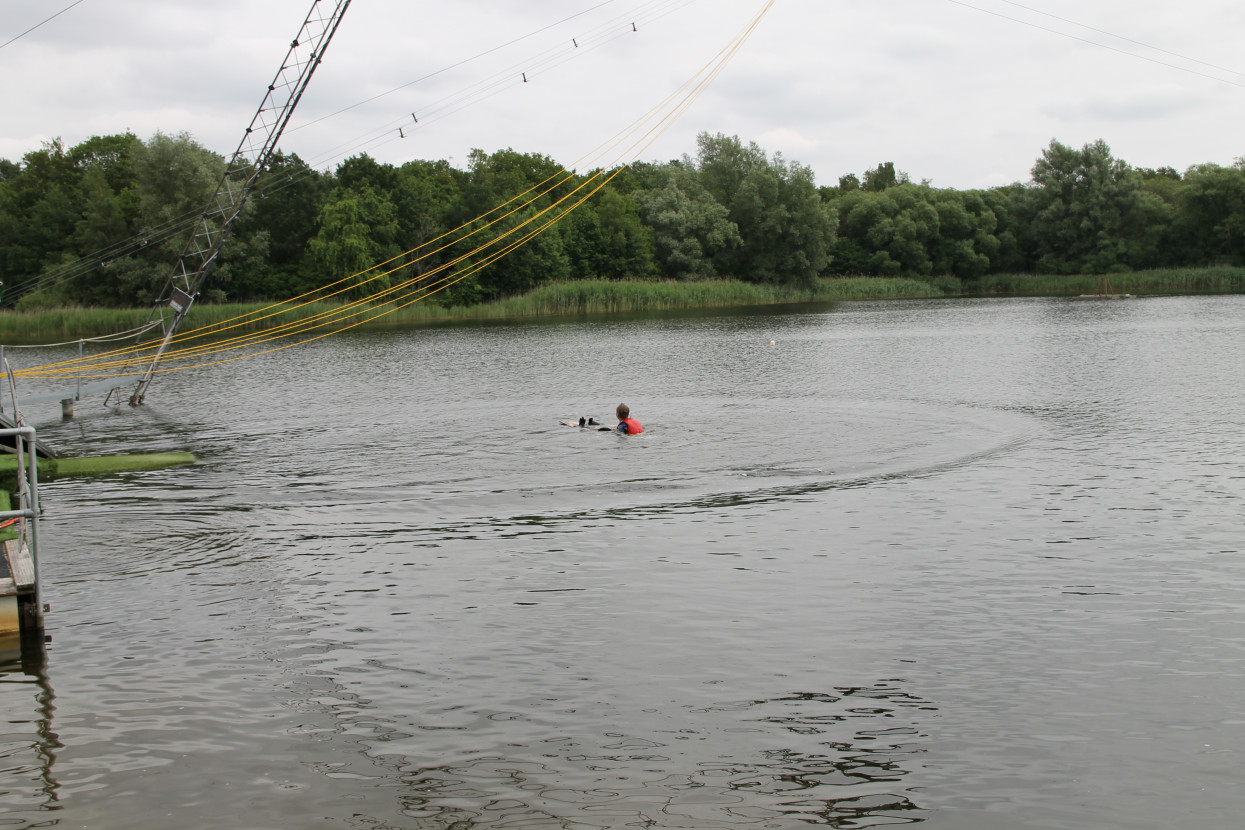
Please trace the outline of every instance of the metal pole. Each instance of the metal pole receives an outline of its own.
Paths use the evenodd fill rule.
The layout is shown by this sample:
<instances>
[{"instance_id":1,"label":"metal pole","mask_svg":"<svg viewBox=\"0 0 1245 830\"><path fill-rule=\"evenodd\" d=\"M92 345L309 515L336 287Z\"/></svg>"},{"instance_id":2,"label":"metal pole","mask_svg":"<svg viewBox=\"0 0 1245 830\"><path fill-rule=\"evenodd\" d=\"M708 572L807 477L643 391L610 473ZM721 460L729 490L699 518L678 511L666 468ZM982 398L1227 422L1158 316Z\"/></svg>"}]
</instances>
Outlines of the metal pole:
<instances>
[{"instance_id":1,"label":"metal pole","mask_svg":"<svg viewBox=\"0 0 1245 830\"><path fill-rule=\"evenodd\" d=\"M37 591L39 570L38 555L38 519L40 510L38 494L38 480L37 451L27 452L29 469L29 509L33 512L30 521L30 555L35 574L35 584ZM34 427L27 427L30 437L30 446L33 450L38 446Z\"/></svg>"},{"instance_id":2,"label":"metal pole","mask_svg":"<svg viewBox=\"0 0 1245 830\"><path fill-rule=\"evenodd\" d=\"M136 406L142 403L145 395L145 391L152 378L160 360L176 333L177 326L185 312L189 310L190 304L194 301L192 296L191 302L187 303L174 322L175 324L170 326L155 353L152 361L138 383L129 400L130 406Z\"/></svg>"},{"instance_id":3,"label":"metal pole","mask_svg":"<svg viewBox=\"0 0 1245 830\"><path fill-rule=\"evenodd\" d=\"M28 462L25 445L24 430L20 427L14 435L14 446L17 457L17 471L16 482L18 490L18 510L27 510L28 475L22 473Z\"/></svg>"},{"instance_id":4,"label":"metal pole","mask_svg":"<svg viewBox=\"0 0 1245 830\"><path fill-rule=\"evenodd\" d=\"M75 395L75 401L80 400L81 382L81 375L77 379L77 383ZM81 338L79 341L79 365L81 365L83 356L83 346L84 342Z\"/></svg>"}]
</instances>

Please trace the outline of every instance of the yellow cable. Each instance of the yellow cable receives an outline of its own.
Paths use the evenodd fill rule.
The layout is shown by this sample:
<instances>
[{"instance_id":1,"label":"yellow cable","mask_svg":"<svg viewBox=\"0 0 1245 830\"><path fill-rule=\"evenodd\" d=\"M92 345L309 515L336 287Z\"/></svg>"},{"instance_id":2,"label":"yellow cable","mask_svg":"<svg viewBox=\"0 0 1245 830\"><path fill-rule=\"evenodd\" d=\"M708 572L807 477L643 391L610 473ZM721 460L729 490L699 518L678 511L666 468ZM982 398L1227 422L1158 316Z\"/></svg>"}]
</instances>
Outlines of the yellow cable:
<instances>
[{"instance_id":1,"label":"yellow cable","mask_svg":"<svg viewBox=\"0 0 1245 830\"><path fill-rule=\"evenodd\" d=\"M178 361L260 345L305 333L360 316L355 322L318 335L272 348L212 361L157 369L157 373L207 367L280 351L317 340L370 323L435 294L497 261L546 231L602 189L670 127L720 74L776 1L768 0L758 14L711 60L688 81L604 148L616 148L669 106L668 111L627 148L627 161L607 176L598 171L533 216L469 251L423 274L341 306L257 332L166 353L165 361ZM326 298L322 291L344 285L326 296L336 296L391 274L473 237L538 201L574 176L563 169L486 213L390 259L302 295L177 336L173 342L191 341L298 310ZM154 351L155 343L16 371L18 377L63 378L100 378L142 375L146 369L98 374L69 374L131 367L142 353ZM485 252L563 205L599 177L601 183L543 223L490 253ZM482 221L496 212L498 216L447 243L410 260L403 259ZM426 280L482 253L484 258L431 283ZM393 307L366 316L378 300ZM504 213L499 212L535 191L536 195ZM378 272L360 283L353 280L372 271ZM386 271L377 270L398 260L404 261ZM393 297L409 288L409 294ZM685 90L683 97L671 104Z\"/></svg>"}]
</instances>

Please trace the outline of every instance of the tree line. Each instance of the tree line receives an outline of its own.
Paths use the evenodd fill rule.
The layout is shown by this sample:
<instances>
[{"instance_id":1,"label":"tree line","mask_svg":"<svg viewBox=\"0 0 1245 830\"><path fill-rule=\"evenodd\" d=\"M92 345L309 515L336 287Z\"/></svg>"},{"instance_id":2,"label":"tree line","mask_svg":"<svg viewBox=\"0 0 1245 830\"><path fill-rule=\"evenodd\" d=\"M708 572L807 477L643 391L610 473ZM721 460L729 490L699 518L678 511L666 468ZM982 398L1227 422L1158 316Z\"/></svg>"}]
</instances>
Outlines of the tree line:
<instances>
[{"instance_id":1,"label":"tree line","mask_svg":"<svg viewBox=\"0 0 1245 830\"><path fill-rule=\"evenodd\" d=\"M978 190L941 189L912 179L889 162L818 188L811 169L732 136L699 135L696 154L663 163L641 162L610 171L567 172L550 157L532 153L472 151L464 170L443 161L416 160L395 166L359 154L329 171L314 170L294 154L275 154L232 233L204 293L208 302L285 299L356 274L423 244L436 251L356 290L359 295L421 275L455 259L469 267L481 238L499 237L605 172L609 182L525 245L437 294L444 304L467 305L522 293L546 282L579 279L700 280L718 278L799 286L829 275L903 276L932 281L951 280L964 291L990 273L1099 273L1167 267L1245 265L1245 163L1198 165L1187 170L1132 168L1100 141L1076 149L1053 140L1035 163L1030 182ZM223 175L225 160L188 136L158 134L145 141L128 134L93 137L70 149L55 141L15 162L0 159L0 303L22 307L149 305L158 297L197 217ZM536 196L492 223L472 222L525 191ZM478 230L470 244L446 235L467 225Z\"/></svg>"}]
</instances>

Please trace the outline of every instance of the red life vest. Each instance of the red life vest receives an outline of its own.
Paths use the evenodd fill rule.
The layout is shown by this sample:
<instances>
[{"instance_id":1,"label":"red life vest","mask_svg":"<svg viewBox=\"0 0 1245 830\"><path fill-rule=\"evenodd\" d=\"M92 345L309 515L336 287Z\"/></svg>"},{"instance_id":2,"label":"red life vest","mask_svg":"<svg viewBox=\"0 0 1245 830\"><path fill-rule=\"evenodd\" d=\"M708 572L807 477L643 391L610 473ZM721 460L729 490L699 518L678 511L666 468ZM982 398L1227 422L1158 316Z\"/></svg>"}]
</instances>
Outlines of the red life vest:
<instances>
[{"instance_id":1,"label":"red life vest","mask_svg":"<svg viewBox=\"0 0 1245 830\"><path fill-rule=\"evenodd\" d=\"M627 428L627 434L639 434L643 432L643 427L636 419L632 418L621 419L621 423L626 424Z\"/></svg>"}]
</instances>

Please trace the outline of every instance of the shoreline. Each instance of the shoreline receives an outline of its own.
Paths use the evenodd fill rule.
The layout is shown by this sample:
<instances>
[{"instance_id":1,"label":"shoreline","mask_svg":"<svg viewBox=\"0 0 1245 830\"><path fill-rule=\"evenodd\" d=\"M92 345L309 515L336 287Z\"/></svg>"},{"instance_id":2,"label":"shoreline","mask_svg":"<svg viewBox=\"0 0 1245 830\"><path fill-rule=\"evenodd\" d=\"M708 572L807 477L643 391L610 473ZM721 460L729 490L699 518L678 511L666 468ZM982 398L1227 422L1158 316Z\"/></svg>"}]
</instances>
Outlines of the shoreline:
<instances>
[{"instance_id":1,"label":"shoreline","mask_svg":"<svg viewBox=\"0 0 1245 830\"><path fill-rule=\"evenodd\" d=\"M954 277L933 277L922 280L900 277L827 277L805 288L756 284L733 280L666 282L588 280L544 285L523 295L473 306L441 306L433 299L406 299L405 305L381 304L346 310L344 302L319 301L295 308L279 303L197 305L190 315L198 336L253 332L319 314L327 316L323 328L411 326L532 318L575 317L602 314L705 310L736 307L908 299L966 299L996 297L1075 297L1105 293L1141 296L1245 293L1245 267L1218 266L1196 269L1169 269L1108 275L1110 292L1102 292L1103 275L987 275L971 284ZM0 312L0 344L18 346L59 345L96 340L141 328L152 314L149 309L63 308ZM134 341L128 338L116 341L120 346Z\"/></svg>"}]
</instances>

